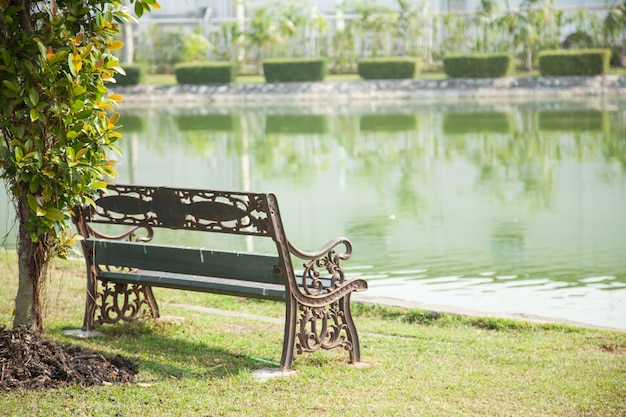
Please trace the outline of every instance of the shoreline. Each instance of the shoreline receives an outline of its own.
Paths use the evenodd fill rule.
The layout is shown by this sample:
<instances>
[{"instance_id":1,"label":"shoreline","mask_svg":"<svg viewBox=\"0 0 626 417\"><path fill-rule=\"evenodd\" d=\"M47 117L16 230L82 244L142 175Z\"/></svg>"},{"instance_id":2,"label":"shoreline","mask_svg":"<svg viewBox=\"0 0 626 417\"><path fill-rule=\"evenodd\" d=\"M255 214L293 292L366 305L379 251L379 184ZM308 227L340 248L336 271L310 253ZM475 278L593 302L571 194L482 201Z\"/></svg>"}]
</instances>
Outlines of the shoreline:
<instances>
[{"instance_id":1,"label":"shoreline","mask_svg":"<svg viewBox=\"0 0 626 417\"><path fill-rule=\"evenodd\" d=\"M371 296L364 293L356 293L352 295L352 301L359 303L375 304L388 307L396 307L408 309L415 309L438 313L446 313L463 316L476 317L487 317L509 319L537 323L550 323L594 329L626 332L625 328L606 326L555 317L544 316L535 314L507 312L498 312L478 310L459 306L436 304L431 304L423 302L412 301L390 297Z\"/></svg>"},{"instance_id":2,"label":"shoreline","mask_svg":"<svg viewBox=\"0 0 626 417\"><path fill-rule=\"evenodd\" d=\"M521 98L547 97L562 98L593 96L626 96L626 76L614 75L593 76L539 77L481 79L401 80L377 80L279 83L180 85L163 86L153 85L121 86L111 86L109 90L123 96L123 103L132 104L158 103L165 104L188 103L261 103L269 101L286 101L313 102L331 99L335 102L386 100L413 101L468 98Z\"/></svg>"}]
</instances>

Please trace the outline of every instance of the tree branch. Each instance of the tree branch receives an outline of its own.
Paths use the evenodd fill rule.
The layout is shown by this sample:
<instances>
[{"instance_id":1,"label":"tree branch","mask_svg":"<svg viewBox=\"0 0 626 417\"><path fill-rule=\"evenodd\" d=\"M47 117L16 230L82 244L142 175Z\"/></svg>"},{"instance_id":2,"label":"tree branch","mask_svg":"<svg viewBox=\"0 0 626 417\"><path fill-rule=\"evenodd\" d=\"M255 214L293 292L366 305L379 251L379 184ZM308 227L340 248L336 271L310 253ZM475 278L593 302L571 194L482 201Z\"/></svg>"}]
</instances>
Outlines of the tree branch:
<instances>
[{"instance_id":1,"label":"tree branch","mask_svg":"<svg viewBox=\"0 0 626 417\"><path fill-rule=\"evenodd\" d=\"M31 0L12 0L16 7L24 7L19 13L20 19L20 25L26 34L31 38L34 34L32 26L30 17L31 5Z\"/></svg>"}]
</instances>

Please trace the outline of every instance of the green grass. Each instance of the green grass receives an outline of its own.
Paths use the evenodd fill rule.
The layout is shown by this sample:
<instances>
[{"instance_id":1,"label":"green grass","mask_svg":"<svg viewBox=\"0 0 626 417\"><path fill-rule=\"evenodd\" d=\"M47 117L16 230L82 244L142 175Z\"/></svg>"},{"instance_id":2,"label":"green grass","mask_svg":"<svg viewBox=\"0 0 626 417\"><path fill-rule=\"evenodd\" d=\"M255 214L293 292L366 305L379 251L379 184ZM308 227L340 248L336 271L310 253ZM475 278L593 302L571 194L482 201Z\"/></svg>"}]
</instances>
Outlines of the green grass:
<instances>
[{"instance_id":1,"label":"green grass","mask_svg":"<svg viewBox=\"0 0 626 417\"><path fill-rule=\"evenodd\" d=\"M163 314L171 319L157 322L147 321L103 327L104 338L75 341L62 335L61 330L80 326L84 301L83 263L57 261L52 268L47 291L48 299L45 337L110 354L120 354L131 358L141 370L134 384L91 387L73 387L43 391L0 392L0 416L90 416L103 415L180 416L521 416L626 416L626 332L612 331L484 317L470 317L364 304L354 304L355 319L360 333L363 357L371 366L355 367L346 364L347 354L338 350L298 356L295 362L297 375L258 383L250 371L267 365L255 358L277 362L280 358L282 325L274 320L282 317L284 305L278 303L168 290L155 289ZM10 326L16 287L16 257L14 251L0 252L0 325ZM256 314L256 318L202 312L188 305Z\"/></svg>"}]
</instances>

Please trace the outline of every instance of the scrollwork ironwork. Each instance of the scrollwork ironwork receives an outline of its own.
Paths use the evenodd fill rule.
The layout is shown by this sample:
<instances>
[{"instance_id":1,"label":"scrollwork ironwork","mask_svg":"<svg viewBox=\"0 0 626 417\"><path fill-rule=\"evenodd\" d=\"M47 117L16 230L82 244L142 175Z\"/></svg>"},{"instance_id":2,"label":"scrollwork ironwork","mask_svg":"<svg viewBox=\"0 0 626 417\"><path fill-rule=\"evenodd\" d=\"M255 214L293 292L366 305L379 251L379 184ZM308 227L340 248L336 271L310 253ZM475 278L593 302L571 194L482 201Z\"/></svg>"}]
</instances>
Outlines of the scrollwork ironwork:
<instances>
[{"instance_id":1,"label":"scrollwork ironwork","mask_svg":"<svg viewBox=\"0 0 626 417\"><path fill-rule=\"evenodd\" d=\"M85 221L96 223L110 223L149 227L165 227L174 229L201 230L237 234L271 236L271 229L268 224L268 205L264 194L230 192L172 188L122 185L115 185L100 193L95 202L95 207L89 207L85 214Z\"/></svg>"},{"instance_id":2,"label":"scrollwork ironwork","mask_svg":"<svg viewBox=\"0 0 626 417\"><path fill-rule=\"evenodd\" d=\"M301 287L307 295L321 295L324 291L331 292L345 282L345 275L340 265L341 256L337 255L335 251L331 250L324 256L303 264L304 269L301 281ZM323 278L320 270L324 270L331 276L328 278ZM325 286L323 281L329 281L329 284Z\"/></svg>"},{"instance_id":3,"label":"scrollwork ironwork","mask_svg":"<svg viewBox=\"0 0 626 417\"><path fill-rule=\"evenodd\" d=\"M106 282L101 282L102 289L98 293L98 297L100 301L96 307L94 321L95 324L114 324L121 320L127 321L131 321L139 317L149 316L153 317L158 316L157 312L153 311L151 304L152 293L150 287L141 285Z\"/></svg>"},{"instance_id":4,"label":"scrollwork ironwork","mask_svg":"<svg viewBox=\"0 0 626 417\"><path fill-rule=\"evenodd\" d=\"M321 349L332 349L338 347L342 347L346 350L352 351L353 347L352 343L347 336L348 326L344 312L340 307L339 301L323 307L311 307L299 305L300 314L297 320L297 332L296 353L311 352Z\"/></svg>"}]
</instances>

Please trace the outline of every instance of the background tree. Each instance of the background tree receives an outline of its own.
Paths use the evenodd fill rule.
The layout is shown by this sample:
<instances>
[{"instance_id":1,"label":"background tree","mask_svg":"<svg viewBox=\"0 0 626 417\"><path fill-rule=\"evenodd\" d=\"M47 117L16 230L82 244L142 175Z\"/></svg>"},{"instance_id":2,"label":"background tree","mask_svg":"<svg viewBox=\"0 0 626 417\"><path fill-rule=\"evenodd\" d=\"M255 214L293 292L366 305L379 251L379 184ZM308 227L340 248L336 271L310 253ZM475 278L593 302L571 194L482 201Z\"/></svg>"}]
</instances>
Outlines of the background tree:
<instances>
[{"instance_id":1,"label":"background tree","mask_svg":"<svg viewBox=\"0 0 626 417\"><path fill-rule=\"evenodd\" d=\"M626 65L626 0L622 5L612 7L605 17L603 24L603 33L607 44L614 48L617 47L619 50L619 55L618 64L622 66Z\"/></svg>"},{"instance_id":2,"label":"background tree","mask_svg":"<svg viewBox=\"0 0 626 417\"><path fill-rule=\"evenodd\" d=\"M51 258L65 255L73 239L69 223L72 207L92 203L90 196L105 185L104 178L117 175L106 152L117 149L114 144L121 135L114 130L119 114L114 111L116 102L120 97L109 94L105 84L114 81L114 74L121 71L118 59L109 52L122 47L122 41L115 40L124 21L132 18L127 9L122 9L122 0L0 0L0 176L5 182L15 204L19 227L17 241L19 281L13 327L25 325L36 331L42 331L41 301L48 263ZM159 5L155 0L131 0L137 17Z\"/></svg>"}]
</instances>

